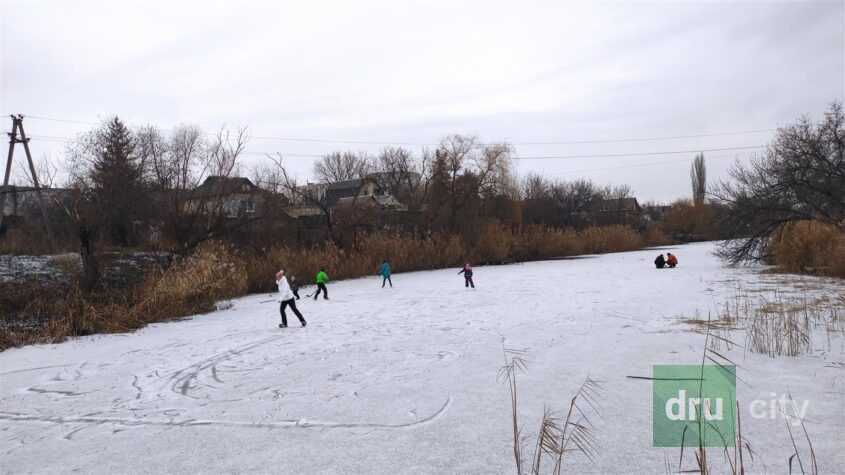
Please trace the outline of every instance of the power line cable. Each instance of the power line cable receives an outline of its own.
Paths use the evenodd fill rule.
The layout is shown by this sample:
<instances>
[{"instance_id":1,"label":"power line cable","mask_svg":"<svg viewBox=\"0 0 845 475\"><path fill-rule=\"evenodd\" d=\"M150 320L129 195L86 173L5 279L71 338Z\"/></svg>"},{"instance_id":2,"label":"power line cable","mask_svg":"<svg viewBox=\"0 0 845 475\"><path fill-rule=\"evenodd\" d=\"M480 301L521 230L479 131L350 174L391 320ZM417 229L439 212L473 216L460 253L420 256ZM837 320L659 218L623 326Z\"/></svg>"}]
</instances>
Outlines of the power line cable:
<instances>
[{"instance_id":1,"label":"power line cable","mask_svg":"<svg viewBox=\"0 0 845 475\"><path fill-rule=\"evenodd\" d=\"M626 158L642 156L647 156L681 154L728 151L734 151L763 149L766 145L751 145L749 146L727 147L703 149L694 149L647 152L634 152L591 154L557 155L525 156L521 156L517 155L511 158L515 160L560 160L577 159L600 158ZM256 155L265 156L271 154L277 153L281 154L283 158L322 158L326 154L289 153L274 151L245 151L241 154L248 155ZM30 138L41 140L60 142L71 142L73 139L66 137L53 136L34 134Z\"/></svg>"},{"instance_id":2,"label":"power line cable","mask_svg":"<svg viewBox=\"0 0 845 475\"><path fill-rule=\"evenodd\" d=\"M661 141L728 136L732 136L765 133L776 131L776 128L767 128L741 131L733 131L670 136L621 138L613 139L598 139L563 141L534 141L506 142L511 145L518 146L559 145L568 145L614 143ZM257 135L249 137L258 140L336 144L402 146L438 146L439 143L406 142L400 141L392 142L388 141L352 140L292 137L265 135ZM29 119L89 125L98 125L98 122L84 121L60 118L32 115L24 115ZM205 131L204 135L215 135Z\"/></svg>"},{"instance_id":3,"label":"power line cable","mask_svg":"<svg viewBox=\"0 0 845 475\"><path fill-rule=\"evenodd\" d=\"M766 147L765 145L753 145L751 146L728 147L704 149L695 149L668 151L646 152L636 152L618 153L596 154L568 155L523 156L517 156L512 158L516 160L531 160L554 159L572 159L595 158L622 158L640 156L665 155L674 154L700 153L722 151L736 151L743 150L762 149Z\"/></svg>"}]
</instances>

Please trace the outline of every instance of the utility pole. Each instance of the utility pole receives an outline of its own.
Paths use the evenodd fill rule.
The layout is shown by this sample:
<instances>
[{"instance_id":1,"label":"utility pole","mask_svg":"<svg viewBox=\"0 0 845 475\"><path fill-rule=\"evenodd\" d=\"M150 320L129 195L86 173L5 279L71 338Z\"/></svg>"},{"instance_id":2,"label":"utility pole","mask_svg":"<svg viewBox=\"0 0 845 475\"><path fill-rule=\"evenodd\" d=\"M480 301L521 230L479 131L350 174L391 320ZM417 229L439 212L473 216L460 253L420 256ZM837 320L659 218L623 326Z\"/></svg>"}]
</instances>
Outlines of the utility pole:
<instances>
[{"instance_id":1,"label":"utility pole","mask_svg":"<svg viewBox=\"0 0 845 475\"><path fill-rule=\"evenodd\" d=\"M9 184L10 177L14 153L15 144L22 142L24 149L42 217L50 244L55 252L57 248L49 219L47 214L47 210L43 195L42 195L36 171L29 147L29 138L27 138L23 127L23 114L10 115L13 122L11 132L8 134L10 138L4 178L2 190L0 190L0 228L2 228L4 218L6 195L10 193Z\"/></svg>"}]
</instances>

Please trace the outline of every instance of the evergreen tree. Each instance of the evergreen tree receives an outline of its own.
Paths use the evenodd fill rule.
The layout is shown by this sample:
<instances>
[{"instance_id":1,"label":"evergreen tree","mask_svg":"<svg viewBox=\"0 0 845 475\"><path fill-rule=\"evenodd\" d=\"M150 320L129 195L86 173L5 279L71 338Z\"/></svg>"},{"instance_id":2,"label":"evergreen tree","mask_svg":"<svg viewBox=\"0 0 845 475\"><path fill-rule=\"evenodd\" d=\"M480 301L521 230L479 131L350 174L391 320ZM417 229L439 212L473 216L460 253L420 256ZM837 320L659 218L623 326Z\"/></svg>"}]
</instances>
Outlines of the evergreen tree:
<instances>
[{"instance_id":1,"label":"evergreen tree","mask_svg":"<svg viewBox=\"0 0 845 475\"><path fill-rule=\"evenodd\" d=\"M695 156L691 169L690 174L693 197L693 201L696 206L704 205L704 203L706 192L706 167L703 153L700 153Z\"/></svg>"},{"instance_id":2,"label":"evergreen tree","mask_svg":"<svg viewBox=\"0 0 845 475\"><path fill-rule=\"evenodd\" d=\"M132 133L120 119L116 117L96 132L95 148L90 176L96 201L105 230L115 244L125 246L131 243L133 236L132 229L133 221L139 217L139 209L143 205L142 186L142 172L135 155L135 141Z\"/></svg>"}]
</instances>

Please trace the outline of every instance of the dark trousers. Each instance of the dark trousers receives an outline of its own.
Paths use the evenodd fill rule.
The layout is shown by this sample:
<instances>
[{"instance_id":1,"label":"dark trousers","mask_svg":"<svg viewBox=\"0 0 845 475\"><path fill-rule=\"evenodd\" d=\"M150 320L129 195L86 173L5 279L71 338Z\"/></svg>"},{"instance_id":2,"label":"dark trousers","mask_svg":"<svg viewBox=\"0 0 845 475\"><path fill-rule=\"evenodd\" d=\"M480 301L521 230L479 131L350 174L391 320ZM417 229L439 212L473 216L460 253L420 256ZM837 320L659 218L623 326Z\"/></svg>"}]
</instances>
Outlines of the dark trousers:
<instances>
[{"instance_id":1,"label":"dark trousers","mask_svg":"<svg viewBox=\"0 0 845 475\"><path fill-rule=\"evenodd\" d=\"M291 298L292 299L286 300L281 302L280 308L281 320L283 326L287 326L287 321L286 314L285 310L288 305L291 309L298 318L300 322L304 325L305 321L302 315L298 310L295 303L295 299Z\"/></svg>"},{"instance_id":2,"label":"dark trousers","mask_svg":"<svg viewBox=\"0 0 845 475\"><path fill-rule=\"evenodd\" d=\"M324 299L328 299L327 289L325 284L323 283L317 283L317 290L314 296L315 301L316 300L320 294L321 290L323 292L324 298Z\"/></svg>"},{"instance_id":3,"label":"dark trousers","mask_svg":"<svg viewBox=\"0 0 845 475\"><path fill-rule=\"evenodd\" d=\"M474 283L472 277L472 275L465 275L465 287L470 287L474 288Z\"/></svg>"},{"instance_id":4,"label":"dark trousers","mask_svg":"<svg viewBox=\"0 0 845 475\"><path fill-rule=\"evenodd\" d=\"M297 300L300 299L300 296L298 292L298 287L294 288L291 288L292 292Z\"/></svg>"},{"instance_id":5,"label":"dark trousers","mask_svg":"<svg viewBox=\"0 0 845 475\"><path fill-rule=\"evenodd\" d=\"M382 288L386 287L385 286L385 283L389 283L391 288L392 286L392 282L390 276L383 276Z\"/></svg>"}]
</instances>

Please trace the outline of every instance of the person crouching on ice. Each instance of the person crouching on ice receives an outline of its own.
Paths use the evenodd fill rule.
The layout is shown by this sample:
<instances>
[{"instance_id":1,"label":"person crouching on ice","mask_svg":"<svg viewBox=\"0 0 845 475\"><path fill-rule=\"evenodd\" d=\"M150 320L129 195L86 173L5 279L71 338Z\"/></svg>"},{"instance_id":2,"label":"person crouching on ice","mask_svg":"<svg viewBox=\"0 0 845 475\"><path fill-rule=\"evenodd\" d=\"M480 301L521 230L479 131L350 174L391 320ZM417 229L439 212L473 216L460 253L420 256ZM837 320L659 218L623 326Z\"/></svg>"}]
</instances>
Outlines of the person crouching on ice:
<instances>
[{"instance_id":1,"label":"person crouching on ice","mask_svg":"<svg viewBox=\"0 0 845 475\"><path fill-rule=\"evenodd\" d=\"M384 260L380 268L379 273L383 278L382 287L383 288L385 287L385 283L389 283L392 289L391 273L391 269L390 265L387 260Z\"/></svg>"},{"instance_id":2,"label":"person crouching on ice","mask_svg":"<svg viewBox=\"0 0 845 475\"><path fill-rule=\"evenodd\" d=\"M306 326L306 322L302 315L298 310L295 303L295 296L284 274L284 270L279 270L276 274L276 283L279 291L280 299L280 305L281 323L278 328L287 328L287 322L285 308L289 306L298 318L303 328Z\"/></svg>"},{"instance_id":3,"label":"person crouching on ice","mask_svg":"<svg viewBox=\"0 0 845 475\"><path fill-rule=\"evenodd\" d=\"M667 257L666 264L667 264L669 268L675 268L678 264L678 260L676 256L671 253L667 253Z\"/></svg>"},{"instance_id":4,"label":"person crouching on ice","mask_svg":"<svg viewBox=\"0 0 845 475\"><path fill-rule=\"evenodd\" d=\"M474 283L472 278L473 274L472 267L470 263L466 263L462 269L458 274L464 274L465 280L465 287L470 287L474 288Z\"/></svg>"},{"instance_id":5,"label":"person crouching on ice","mask_svg":"<svg viewBox=\"0 0 845 475\"><path fill-rule=\"evenodd\" d=\"M655 259L654 263L657 269L661 269L665 267L666 261L662 253Z\"/></svg>"}]
</instances>

